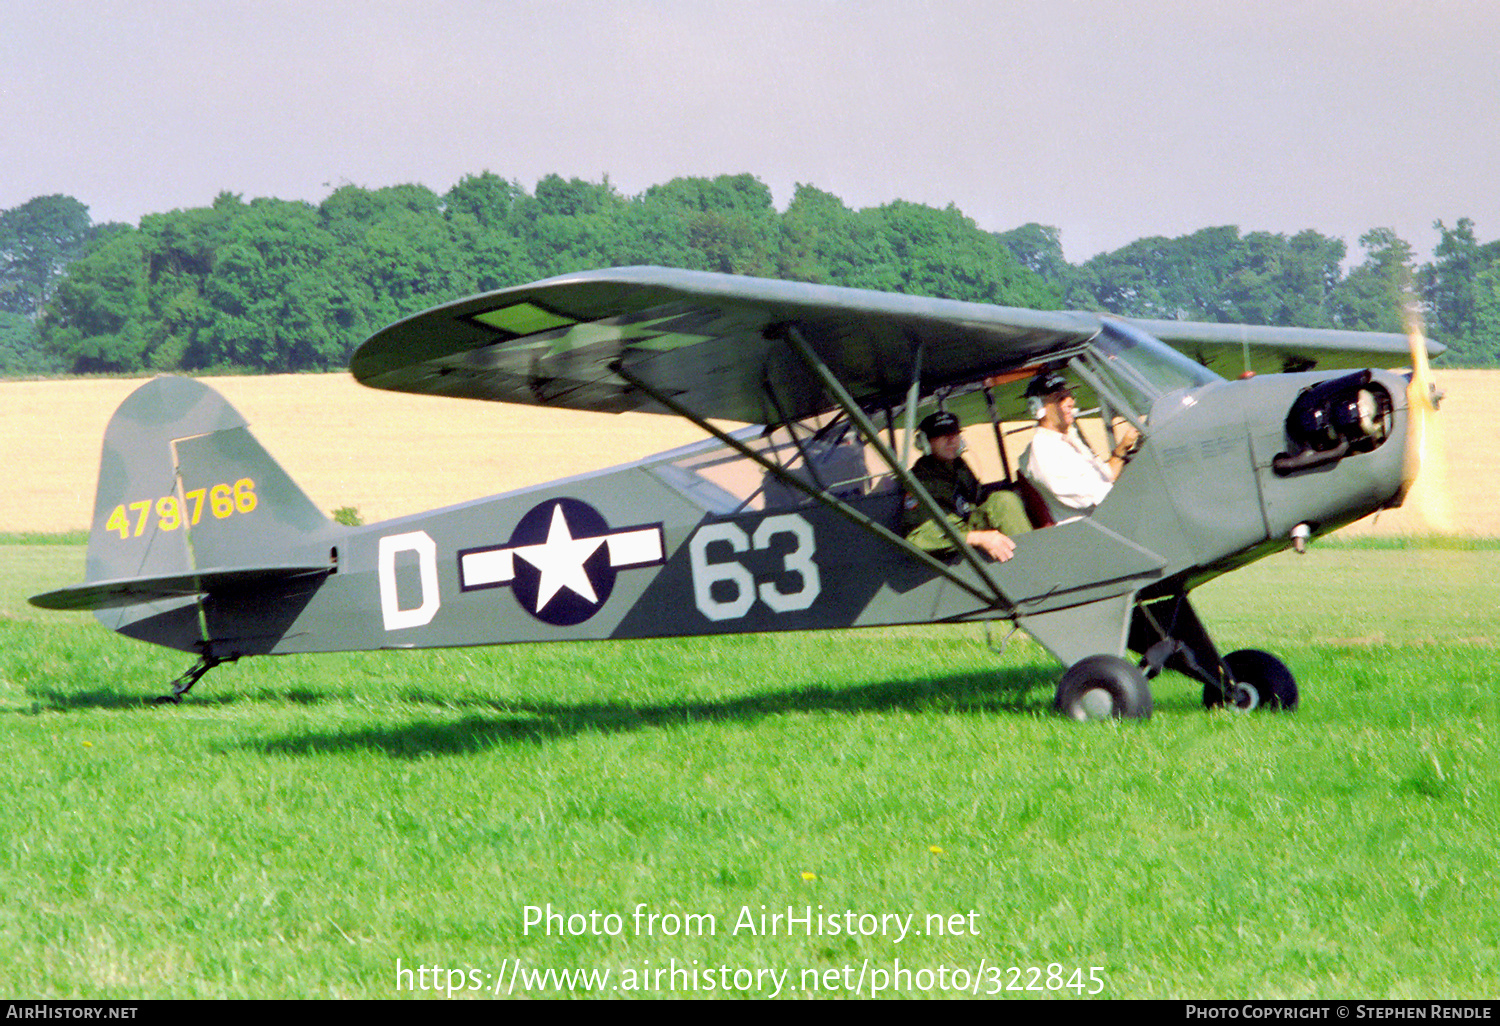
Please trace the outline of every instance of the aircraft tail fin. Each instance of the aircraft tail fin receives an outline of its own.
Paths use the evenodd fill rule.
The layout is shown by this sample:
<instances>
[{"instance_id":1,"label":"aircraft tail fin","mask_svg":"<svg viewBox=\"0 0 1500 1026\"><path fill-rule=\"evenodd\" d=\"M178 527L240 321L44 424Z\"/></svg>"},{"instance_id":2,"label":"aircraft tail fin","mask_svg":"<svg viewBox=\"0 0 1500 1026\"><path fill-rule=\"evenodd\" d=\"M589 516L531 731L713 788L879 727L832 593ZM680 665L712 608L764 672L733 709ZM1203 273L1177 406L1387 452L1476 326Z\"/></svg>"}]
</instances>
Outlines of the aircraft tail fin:
<instances>
[{"instance_id":1,"label":"aircraft tail fin","mask_svg":"<svg viewBox=\"0 0 1500 1026\"><path fill-rule=\"evenodd\" d=\"M215 589L239 587L249 581L315 577L332 568L331 548L339 531L250 433L245 419L216 391L192 379L160 376L137 389L117 409L106 430L88 551L85 585L37 597L53 608L93 608L105 625L126 634L188 650L206 650L212 640L197 599Z\"/></svg>"}]
</instances>

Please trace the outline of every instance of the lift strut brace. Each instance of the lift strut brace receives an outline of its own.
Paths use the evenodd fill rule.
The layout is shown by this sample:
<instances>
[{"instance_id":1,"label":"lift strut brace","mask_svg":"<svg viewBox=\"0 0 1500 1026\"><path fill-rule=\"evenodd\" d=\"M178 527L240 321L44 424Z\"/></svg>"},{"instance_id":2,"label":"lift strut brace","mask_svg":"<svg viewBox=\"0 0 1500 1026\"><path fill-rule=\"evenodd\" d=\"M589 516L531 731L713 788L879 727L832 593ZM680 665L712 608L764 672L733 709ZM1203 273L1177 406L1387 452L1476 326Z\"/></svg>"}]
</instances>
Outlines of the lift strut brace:
<instances>
[{"instance_id":1,"label":"lift strut brace","mask_svg":"<svg viewBox=\"0 0 1500 1026\"><path fill-rule=\"evenodd\" d=\"M855 425L910 494L923 506L958 552L976 571L993 593L991 601L1000 607L1011 606L993 579L985 562L953 525L946 514L911 472L882 441L878 430L833 373L815 354L796 325L787 325L784 330L784 335Z\"/></svg>"},{"instance_id":2,"label":"lift strut brace","mask_svg":"<svg viewBox=\"0 0 1500 1026\"><path fill-rule=\"evenodd\" d=\"M746 445L740 440L718 428L665 393L644 381L618 362L611 367L613 372L632 386L714 437L756 464L783 483L876 536L918 559L930 569L992 608L1008 607L1008 603L984 592L940 560L910 544L907 540L843 501L810 485Z\"/></svg>"}]
</instances>

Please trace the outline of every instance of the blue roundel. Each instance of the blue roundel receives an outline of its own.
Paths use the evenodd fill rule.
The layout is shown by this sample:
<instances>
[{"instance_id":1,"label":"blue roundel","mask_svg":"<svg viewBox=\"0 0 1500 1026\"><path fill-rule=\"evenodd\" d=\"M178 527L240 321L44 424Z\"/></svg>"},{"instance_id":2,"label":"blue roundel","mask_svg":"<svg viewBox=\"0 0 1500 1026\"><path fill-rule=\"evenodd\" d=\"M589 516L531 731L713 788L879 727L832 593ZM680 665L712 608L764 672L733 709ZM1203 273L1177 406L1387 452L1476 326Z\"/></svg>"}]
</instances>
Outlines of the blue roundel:
<instances>
[{"instance_id":1,"label":"blue roundel","mask_svg":"<svg viewBox=\"0 0 1500 1026\"><path fill-rule=\"evenodd\" d=\"M610 529L603 516L590 505L570 497L543 502L524 515L515 528L508 546L514 552L515 578L511 586L522 607L541 621L560 626L571 626L589 619L606 602L614 587L616 572L611 564L608 541Z\"/></svg>"}]
</instances>

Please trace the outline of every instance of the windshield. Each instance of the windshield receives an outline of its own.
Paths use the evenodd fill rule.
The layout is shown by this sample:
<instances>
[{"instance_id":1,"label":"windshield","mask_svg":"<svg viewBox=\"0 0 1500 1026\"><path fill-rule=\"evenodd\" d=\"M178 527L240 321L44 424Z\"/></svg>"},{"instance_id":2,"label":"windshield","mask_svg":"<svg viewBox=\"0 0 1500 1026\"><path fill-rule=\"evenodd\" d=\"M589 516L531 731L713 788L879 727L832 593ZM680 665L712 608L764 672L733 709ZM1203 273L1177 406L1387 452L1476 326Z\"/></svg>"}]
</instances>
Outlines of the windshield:
<instances>
[{"instance_id":1,"label":"windshield","mask_svg":"<svg viewBox=\"0 0 1500 1026\"><path fill-rule=\"evenodd\" d=\"M1092 341L1092 348L1102 365L1129 395L1137 411L1145 415L1160 396L1174 391L1195 388L1222 381L1221 377L1136 327L1122 322L1107 320L1101 333Z\"/></svg>"}]
</instances>

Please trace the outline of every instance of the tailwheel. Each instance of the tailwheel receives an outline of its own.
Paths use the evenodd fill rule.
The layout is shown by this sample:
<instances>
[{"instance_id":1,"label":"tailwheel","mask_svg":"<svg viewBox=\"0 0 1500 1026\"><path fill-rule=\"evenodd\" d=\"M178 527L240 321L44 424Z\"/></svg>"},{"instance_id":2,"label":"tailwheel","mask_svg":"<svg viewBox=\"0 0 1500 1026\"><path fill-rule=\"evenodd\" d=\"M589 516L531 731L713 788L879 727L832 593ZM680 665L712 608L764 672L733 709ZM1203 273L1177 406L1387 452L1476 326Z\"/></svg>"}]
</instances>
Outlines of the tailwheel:
<instances>
[{"instance_id":1,"label":"tailwheel","mask_svg":"<svg viewBox=\"0 0 1500 1026\"><path fill-rule=\"evenodd\" d=\"M1152 695L1145 675L1135 664L1113 655L1094 655L1081 660L1066 671L1057 686L1054 708L1062 714L1079 721L1113 718L1150 719L1153 707Z\"/></svg>"},{"instance_id":2,"label":"tailwheel","mask_svg":"<svg viewBox=\"0 0 1500 1026\"><path fill-rule=\"evenodd\" d=\"M1275 656L1260 650L1246 649L1233 652L1223 657L1223 663L1234 683L1231 687L1228 704L1235 708L1248 711L1258 708L1285 711L1295 710L1300 702L1296 681L1290 670ZM1216 684L1204 684L1203 701L1205 707L1214 708L1226 704L1224 692Z\"/></svg>"}]
</instances>

